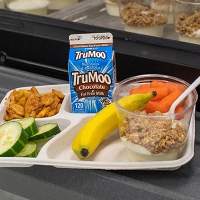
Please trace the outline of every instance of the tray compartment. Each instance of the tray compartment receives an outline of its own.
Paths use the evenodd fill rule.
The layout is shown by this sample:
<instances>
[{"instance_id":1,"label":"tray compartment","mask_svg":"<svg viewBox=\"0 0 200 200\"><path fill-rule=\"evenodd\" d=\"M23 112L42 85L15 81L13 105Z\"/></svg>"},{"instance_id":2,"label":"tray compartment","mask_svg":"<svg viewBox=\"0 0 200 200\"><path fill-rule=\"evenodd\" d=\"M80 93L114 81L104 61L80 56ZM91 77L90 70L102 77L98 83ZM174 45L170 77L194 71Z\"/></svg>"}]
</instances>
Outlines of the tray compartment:
<instances>
[{"instance_id":1,"label":"tray compartment","mask_svg":"<svg viewBox=\"0 0 200 200\"><path fill-rule=\"evenodd\" d=\"M54 163L53 165L57 167L66 167L81 168L104 169L156 169L165 169L172 170L177 169L189 161L193 157L194 153L194 124L195 126L194 116L193 116L191 125L189 131L188 138L186 144L182 148L181 152L181 156L179 159L170 161L141 162L129 162L126 153L124 146L120 140L118 130L116 130L112 133L104 140L102 142L96 150L90 157L85 160L80 160L74 153L71 148L72 141L77 133L85 122L85 120L81 120L78 124L69 129L65 131L65 133L55 138L48 142L43 150L42 154L44 159L48 159L49 161Z\"/></svg>"},{"instance_id":2,"label":"tray compartment","mask_svg":"<svg viewBox=\"0 0 200 200\"><path fill-rule=\"evenodd\" d=\"M69 125L70 127L71 121L69 120L64 118L54 117L49 117L51 118L46 119L48 118L40 119L36 119L36 122L37 126L41 126L48 123L57 123L61 131L61 132L67 128ZM39 155L42 148L46 143L54 137L58 136L56 134L55 136L39 140L37 140L33 141L37 144L37 149L39 154L37 155Z\"/></svg>"},{"instance_id":3,"label":"tray compartment","mask_svg":"<svg viewBox=\"0 0 200 200\"><path fill-rule=\"evenodd\" d=\"M51 117L58 116L59 116L60 113L65 110L66 112L70 112L71 109L70 102L69 85L67 84L59 84L57 85L39 86L36 87L38 91L40 94L50 92L53 90L51 89L55 89L62 92L64 95L65 93L65 98L63 100L61 107L59 111L56 115L55 115ZM6 105L8 105L10 101L9 102L9 97L10 93L14 90L10 90L5 96L1 102L0 107L0 113L3 117L6 113ZM26 89L28 90L33 86L28 86L30 87L26 87L16 88L16 90L22 89ZM1 120L0 118L0 123L4 123L5 121L2 116ZM45 118L36 118L39 120ZM47 118L52 118L50 117L44 117Z\"/></svg>"},{"instance_id":4,"label":"tray compartment","mask_svg":"<svg viewBox=\"0 0 200 200\"><path fill-rule=\"evenodd\" d=\"M82 120L76 125L66 132L66 134L62 134L62 136L56 138L47 144L45 149L47 158L49 159L64 160L72 160L80 162L90 161L97 162L128 162L128 160L126 157L124 147L120 140L118 131L117 130L112 133L106 138L104 139L100 145L92 155L84 161L82 161L76 156L72 150L71 146L74 138L78 132L85 123L90 117Z\"/></svg>"}]
</instances>

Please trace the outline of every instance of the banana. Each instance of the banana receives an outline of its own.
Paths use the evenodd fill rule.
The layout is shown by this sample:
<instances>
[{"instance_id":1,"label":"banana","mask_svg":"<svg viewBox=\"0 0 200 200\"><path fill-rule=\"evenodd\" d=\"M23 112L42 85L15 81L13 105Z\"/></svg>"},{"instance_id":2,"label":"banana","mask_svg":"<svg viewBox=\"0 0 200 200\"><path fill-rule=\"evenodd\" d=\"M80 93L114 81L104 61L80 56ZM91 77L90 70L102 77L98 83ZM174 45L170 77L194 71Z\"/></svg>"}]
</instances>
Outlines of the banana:
<instances>
[{"instance_id":1,"label":"banana","mask_svg":"<svg viewBox=\"0 0 200 200\"><path fill-rule=\"evenodd\" d=\"M74 152L78 157L78 158L82 160L90 156L96 149L105 137L106 137L113 131L118 127L118 119L117 117L115 103L113 102L104 108L95 115L83 126L74 139L72 143L72 149ZM154 91L146 94L134 94L126 96L118 100L118 104L124 108L131 111L140 110L142 110L145 106L152 98L156 96L156 92Z\"/></svg>"}]
</instances>

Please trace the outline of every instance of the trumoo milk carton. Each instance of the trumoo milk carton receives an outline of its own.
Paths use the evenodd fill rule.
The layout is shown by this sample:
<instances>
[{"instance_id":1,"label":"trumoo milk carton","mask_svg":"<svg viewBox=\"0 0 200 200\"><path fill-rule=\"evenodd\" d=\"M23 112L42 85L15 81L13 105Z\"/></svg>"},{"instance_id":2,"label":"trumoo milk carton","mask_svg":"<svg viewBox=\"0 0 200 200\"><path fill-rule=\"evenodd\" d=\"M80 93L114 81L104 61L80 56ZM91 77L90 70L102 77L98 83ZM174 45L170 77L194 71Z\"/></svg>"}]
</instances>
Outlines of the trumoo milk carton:
<instances>
[{"instance_id":1,"label":"trumoo milk carton","mask_svg":"<svg viewBox=\"0 0 200 200\"><path fill-rule=\"evenodd\" d=\"M115 63L113 45L113 37L111 33L92 33L88 34L73 34L69 36L70 46L69 58L68 65L69 78L71 97L71 104L73 113L96 113L106 106L112 102L112 93L116 80L115 67Z\"/></svg>"}]
</instances>

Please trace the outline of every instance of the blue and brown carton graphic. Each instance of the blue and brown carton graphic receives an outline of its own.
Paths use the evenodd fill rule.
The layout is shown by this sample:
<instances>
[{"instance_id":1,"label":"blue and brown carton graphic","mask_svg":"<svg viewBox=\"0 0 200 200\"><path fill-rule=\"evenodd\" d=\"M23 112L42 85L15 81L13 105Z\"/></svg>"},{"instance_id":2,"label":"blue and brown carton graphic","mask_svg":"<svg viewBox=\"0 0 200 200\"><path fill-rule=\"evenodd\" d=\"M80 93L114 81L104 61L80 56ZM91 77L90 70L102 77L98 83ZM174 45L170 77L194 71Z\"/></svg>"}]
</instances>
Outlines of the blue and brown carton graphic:
<instances>
[{"instance_id":1,"label":"blue and brown carton graphic","mask_svg":"<svg viewBox=\"0 0 200 200\"><path fill-rule=\"evenodd\" d=\"M92 33L88 34L73 34L69 36L70 46L68 65L70 88L71 95L72 113L96 113L106 106L112 102L112 92L114 88L116 80L115 62L113 46L113 37L111 33Z\"/></svg>"}]
</instances>

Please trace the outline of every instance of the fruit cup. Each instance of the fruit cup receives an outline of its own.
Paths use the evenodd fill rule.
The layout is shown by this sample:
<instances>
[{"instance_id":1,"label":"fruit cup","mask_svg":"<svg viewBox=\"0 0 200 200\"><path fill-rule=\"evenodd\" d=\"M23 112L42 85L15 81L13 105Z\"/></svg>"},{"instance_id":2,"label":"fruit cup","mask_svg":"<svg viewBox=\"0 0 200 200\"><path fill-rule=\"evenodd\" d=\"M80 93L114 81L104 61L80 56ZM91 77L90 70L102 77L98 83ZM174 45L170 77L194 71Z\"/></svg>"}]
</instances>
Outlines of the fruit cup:
<instances>
[{"instance_id":1,"label":"fruit cup","mask_svg":"<svg viewBox=\"0 0 200 200\"><path fill-rule=\"evenodd\" d=\"M175 31L177 32L179 40L180 41L189 43L200 44L200 24L198 21L200 17L200 2L198 3L197 4L195 0L173 0L172 3L172 7L174 19L174 23Z\"/></svg>"},{"instance_id":2,"label":"fruit cup","mask_svg":"<svg viewBox=\"0 0 200 200\"><path fill-rule=\"evenodd\" d=\"M6 4L7 8L13 11L26 13L30 14L39 15L45 16L47 13L47 8L49 4L49 0L6 0Z\"/></svg>"},{"instance_id":3,"label":"fruit cup","mask_svg":"<svg viewBox=\"0 0 200 200\"><path fill-rule=\"evenodd\" d=\"M163 36L164 29L164 25L167 24L170 2L169 0L118 0L119 9L121 20L124 25L124 30L130 32L138 33L139 34L161 37Z\"/></svg>"},{"instance_id":4,"label":"fruit cup","mask_svg":"<svg viewBox=\"0 0 200 200\"><path fill-rule=\"evenodd\" d=\"M188 132L189 127L191 119L198 96L196 90L194 90L188 95L184 101L183 105L183 110L180 112L172 114L167 113L162 113L158 111L148 114L144 110L136 111L132 112L122 107L118 103L119 99L130 94L130 92L133 88L137 88L142 85L146 85L150 84L154 81L161 81L164 83L174 83L184 89L188 87L189 83L175 77L168 76L162 75L158 75L151 74L149 75L142 75L129 78L117 84L113 92L113 101L115 102L118 119L118 123L119 133L121 140L125 146L127 154L128 160L137 162L160 161L164 161L175 160L180 158L187 140Z\"/></svg>"}]
</instances>

